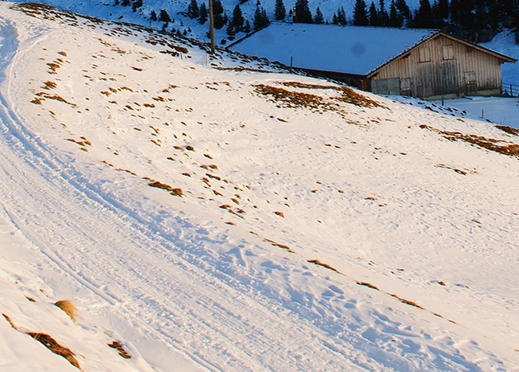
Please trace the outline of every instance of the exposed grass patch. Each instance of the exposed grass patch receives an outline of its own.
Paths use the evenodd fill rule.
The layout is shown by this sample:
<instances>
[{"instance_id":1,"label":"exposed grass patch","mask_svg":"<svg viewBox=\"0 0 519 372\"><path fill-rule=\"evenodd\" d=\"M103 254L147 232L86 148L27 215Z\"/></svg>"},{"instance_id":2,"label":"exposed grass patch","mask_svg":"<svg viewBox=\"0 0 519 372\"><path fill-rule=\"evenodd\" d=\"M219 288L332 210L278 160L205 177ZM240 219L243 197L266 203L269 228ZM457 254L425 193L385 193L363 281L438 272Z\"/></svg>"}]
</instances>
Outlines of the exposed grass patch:
<instances>
[{"instance_id":1,"label":"exposed grass patch","mask_svg":"<svg viewBox=\"0 0 519 372\"><path fill-rule=\"evenodd\" d=\"M117 350L119 355L124 358L126 359L130 359L131 357L131 356L124 348L122 344L118 341L115 341L115 339L112 343L108 344L108 346Z\"/></svg>"},{"instance_id":2,"label":"exposed grass patch","mask_svg":"<svg viewBox=\"0 0 519 372\"><path fill-rule=\"evenodd\" d=\"M172 186L162 183L161 182L152 180L148 185L152 187L163 189L167 191L172 195L177 196L183 196L183 192L181 188L173 188Z\"/></svg>"},{"instance_id":3,"label":"exposed grass patch","mask_svg":"<svg viewBox=\"0 0 519 372\"><path fill-rule=\"evenodd\" d=\"M290 246L284 244L278 243L270 239L266 238L264 238L264 242L265 241L273 245L274 246L281 248L288 251L288 252L293 253L295 252L289 247Z\"/></svg>"},{"instance_id":4,"label":"exposed grass patch","mask_svg":"<svg viewBox=\"0 0 519 372\"><path fill-rule=\"evenodd\" d=\"M507 126L501 125L495 125L495 127L507 133L512 135L519 136L519 129Z\"/></svg>"},{"instance_id":5,"label":"exposed grass patch","mask_svg":"<svg viewBox=\"0 0 519 372\"><path fill-rule=\"evenodd\" d=\"M416 303L412 301L404 299L395 294L387 293L391 296L397 299L401 302L407 305L413 306L420 309L424 310L424 308Z\"/></svg>"},{"instance_id":6,"label":"exposed grass patch","mask_svg":"<svg viewBox=\"0 0 519 372\"><path fill-rule=\"evenodd\" d=\"M66 313L75 324L76 322L76 316L78 312L78 308L74 305L72 301L68 300L60 300L53 304L56 306Z\"/></svg>"},{"instance_id":7,"label":"exposed grass patch","mask_svg":"<svg viewBox=\"0 0 519 372\"><path fill-rule=\"evenodd\" d=\"M432 127L425 124L418 126L423 129L426 129L437 132L445 138L451 141L455 141L460 140L481 147L490 151L496 152L505 155L510 156L519 157L519 144L504 141L475 135L469 135L458 132L442 131Z\"/></svg>"},{"instance_id":8,"label":"exposed grass patch","mask_svg":"<svg viewBox=\"0 0 519 372\"><path fill-rule=\"evenodd\" d=\"M57 84L54 82L50 81L46 81L42 87L43 89L47 89L48 90L53 89L57 87Z\"/></svg>"},{"instance_id":9,"label":"exposed grass patch","mask_svg":"<svg viewBox=\"0 0 519 372\"><path fill-rule=\"evenodd\" d=\"M372 289L377 290L379 290L379 288L374 285L370 284L372 283L364 282L357 282L358 285L365 286Z\"/></svg>"},{"instance_id":10,"label":"exposed grass patch","mask_svg":"<svg viewBox=\"0 0 519 372\"><path fill-rule=\"evenodd\" d=\"M324 263L317 259L313 259L315 260L308 260L307 262L320 266L321 266L328 269L333 271L337 273L341 273L338 270L331 266L325 263Z\"/></svg>"},{"instance_id":11,"label":"exposed grass patch","mask_svg":"<svg viewBox=\"0 0 519 372\"><path fill-rule=\"evenodd\" d=\"M14 329L18 331L26 334L30 336L35 340L41 343L53 353L61 356L67 360L71 364L77 368L81 369L80 365L74 356L75 354L68 348L58 343L53 337L49 335L44 333L27 331L20 328L16 326L12 320L6 314L2 314L11 326Z\"/></svg>"}]
</instances>

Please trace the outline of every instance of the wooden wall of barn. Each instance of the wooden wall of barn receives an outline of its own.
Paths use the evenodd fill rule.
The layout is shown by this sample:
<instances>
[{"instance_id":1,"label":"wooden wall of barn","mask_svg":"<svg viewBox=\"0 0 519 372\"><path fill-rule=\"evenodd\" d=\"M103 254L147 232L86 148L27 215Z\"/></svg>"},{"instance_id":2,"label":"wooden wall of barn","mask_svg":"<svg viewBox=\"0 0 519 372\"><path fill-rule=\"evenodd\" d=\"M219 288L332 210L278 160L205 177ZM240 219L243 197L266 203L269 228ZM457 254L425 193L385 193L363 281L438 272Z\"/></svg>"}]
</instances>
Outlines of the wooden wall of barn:
<instances>
[{"instance_id":1,"label":"wooden wall of barn","mask_svg":"<svg viewBox=\"0 0 519 372\"><path fill-rule=\"evenodd\" d=\"M469 94L496 94L500 93L502 81L500 59L488 53L483 52L475 48L444 36L440 35L413 49L406 55L384 66L372 80L379 80L395 78L399 78L404 89L402 93L418 97L463 96ZM419 50L424 48L428 49L429 53ZM410 91L406 91L406 85L410 87ZM446 51L448 59L443 58ZM444 51L444 46L452 48L448 49ZM429 55L430 61L424 61ZM450 60L449 52L452 56Z\"/></svg>"}]
</instances>

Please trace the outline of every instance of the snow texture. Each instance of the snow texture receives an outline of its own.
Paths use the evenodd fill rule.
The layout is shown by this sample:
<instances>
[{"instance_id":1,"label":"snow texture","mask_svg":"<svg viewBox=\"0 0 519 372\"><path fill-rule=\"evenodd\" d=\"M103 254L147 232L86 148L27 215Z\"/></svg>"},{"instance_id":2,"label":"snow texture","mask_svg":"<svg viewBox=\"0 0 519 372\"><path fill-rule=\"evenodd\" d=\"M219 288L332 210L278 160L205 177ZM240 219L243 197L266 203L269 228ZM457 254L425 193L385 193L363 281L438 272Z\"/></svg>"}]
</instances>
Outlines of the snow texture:
<instances>
[{"instance_id":1,"label":"snow texture","mask_svg":"<svg viewBox=\"0 0 519 372\"><path fill-rule=\"evenodd\" d=\"M0 371L78 371L75 367L29 336L28 332L46 333L73 352L83 371L508 371L519 369L518 261L519 189L518 135L506 128L353 90L329 82L292 74L266 62L220 52L210 57L196 43L125 24L119 24L30 5L12 9L13 3L0 2L0 314ZM80 310L75 323L53 303L70 298ZM111 346L115 340L132 357L126 360Z\"/></svg>"}]
</instances>

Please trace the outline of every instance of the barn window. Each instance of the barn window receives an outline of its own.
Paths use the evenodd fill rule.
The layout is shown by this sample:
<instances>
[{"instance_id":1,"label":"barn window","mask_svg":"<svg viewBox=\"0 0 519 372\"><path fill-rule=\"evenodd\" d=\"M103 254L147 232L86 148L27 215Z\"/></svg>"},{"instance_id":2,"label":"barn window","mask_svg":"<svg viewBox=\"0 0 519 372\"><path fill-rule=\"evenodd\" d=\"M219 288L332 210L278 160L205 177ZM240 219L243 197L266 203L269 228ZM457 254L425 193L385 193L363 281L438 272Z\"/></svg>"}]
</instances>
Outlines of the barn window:
<instances>
[{"instance_id":1,"label":"barn window","mask_svg":"<svg viewBox=\"0 0 519 372\"><path fill-rule=\"evenodd\" d=\"M443 59L446 60L450 60L454 59L454 55L453 46L451 45L449 46L443 46Z\"/></svg>"},{"instance_id":2,"label":"barn window","mask_svg":"<svg viewBox=\"0 0 519 372\"><path fill-rule=\"evenodd\" d=\"M420 62L427 62L431 61L430 51L429 48L420 48L419 50L420 58Z\"/></svg>"}]
</instances>

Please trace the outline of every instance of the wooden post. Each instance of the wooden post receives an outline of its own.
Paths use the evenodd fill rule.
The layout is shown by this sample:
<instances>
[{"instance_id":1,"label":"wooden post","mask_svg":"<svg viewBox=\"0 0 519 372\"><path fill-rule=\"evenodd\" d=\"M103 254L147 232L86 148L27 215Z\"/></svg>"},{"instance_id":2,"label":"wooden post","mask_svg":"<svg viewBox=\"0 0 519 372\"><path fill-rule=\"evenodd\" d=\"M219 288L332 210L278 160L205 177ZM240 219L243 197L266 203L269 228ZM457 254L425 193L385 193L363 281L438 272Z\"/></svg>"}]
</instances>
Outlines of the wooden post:
<instances>
[{"instance_id":1,"label":"wooden post","mask_svg":"<svg viewBox=\"0 0 519 372\"><path fill-rule=\"evenodd\" d=\"M211 54L214 54L215 52L215 45L214 26L213 1L211 0L209 0L209 12L210 28L209 33L210 31L211 47Z\"/></svg>"}]
</instances>

